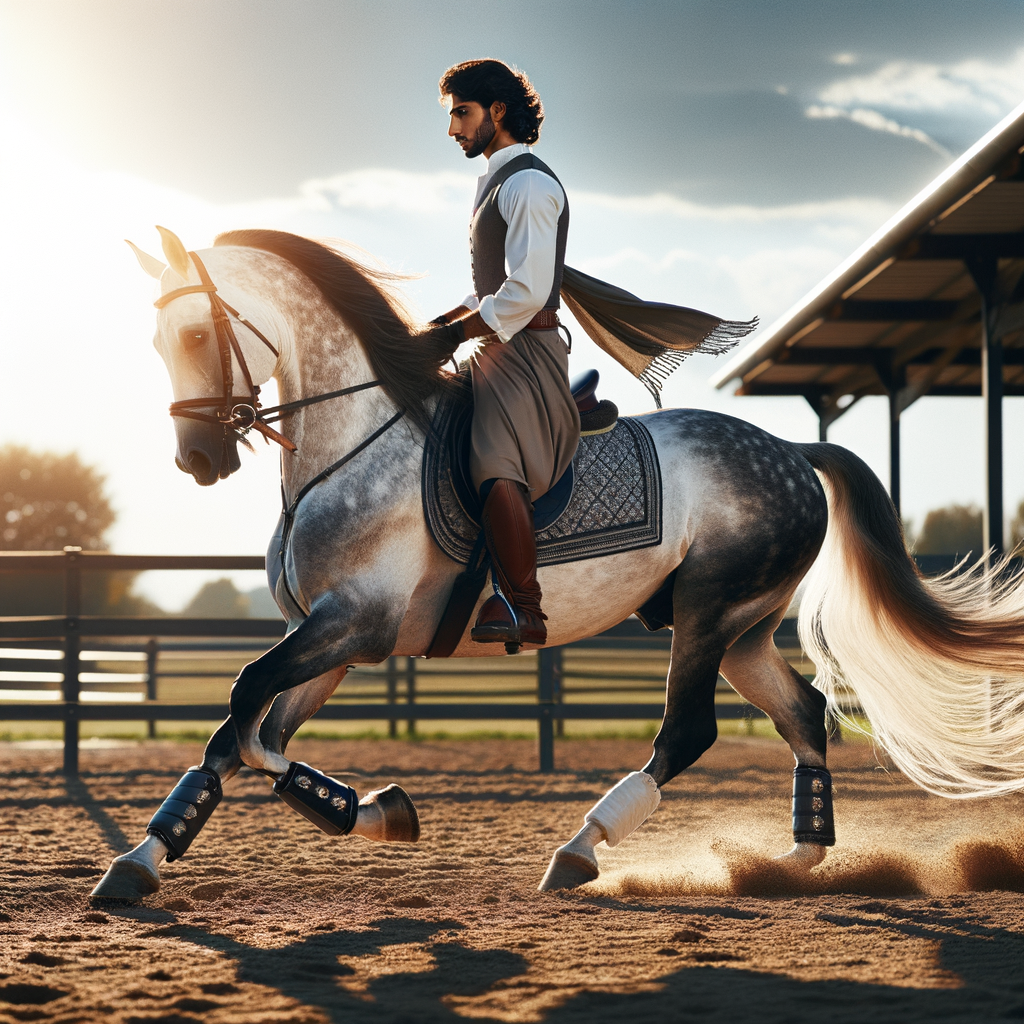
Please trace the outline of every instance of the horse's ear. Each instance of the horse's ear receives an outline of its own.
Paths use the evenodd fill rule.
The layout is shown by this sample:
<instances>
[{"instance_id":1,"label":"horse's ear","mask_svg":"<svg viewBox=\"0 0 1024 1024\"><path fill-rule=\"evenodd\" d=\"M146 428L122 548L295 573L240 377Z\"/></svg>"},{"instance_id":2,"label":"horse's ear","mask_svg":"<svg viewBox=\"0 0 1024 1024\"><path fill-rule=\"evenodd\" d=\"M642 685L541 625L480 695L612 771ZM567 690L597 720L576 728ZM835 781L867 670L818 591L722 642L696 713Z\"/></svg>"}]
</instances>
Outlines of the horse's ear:
<instances>
[{"instance_id":1,"label":"horse's ear","mask_svg":"<svg viewBox=\"0 0 1024 1024\"><path fill-rule=\"evenodd\" d=\"M187 280L189 273L189 258L185 247L177 235L168 229L158 225L157 229L161 234L163 251L171 268L183 278Z\"/></svg>"},{"instance_id":2,"label":"horse's ear","mask_svg":"<svg viewBox=\"0 0 1024 1024\"><path fill-rule=\"evenodd\" d=\"M133 243L126 238L125 241L132 249L142 269L150 276L159 280L165 268L165 264L141 250Z\"/></svg>"}]
</instances>

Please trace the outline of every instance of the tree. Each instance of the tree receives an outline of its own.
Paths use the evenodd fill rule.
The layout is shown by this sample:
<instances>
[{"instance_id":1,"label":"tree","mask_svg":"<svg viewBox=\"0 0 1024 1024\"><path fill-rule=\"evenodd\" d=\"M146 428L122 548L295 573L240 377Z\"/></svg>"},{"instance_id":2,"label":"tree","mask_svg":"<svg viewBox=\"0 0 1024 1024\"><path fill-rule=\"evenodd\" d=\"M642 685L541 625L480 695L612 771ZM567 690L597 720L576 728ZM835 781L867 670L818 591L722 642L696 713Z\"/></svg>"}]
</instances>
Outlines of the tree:
<instances>
[{"instance_id":1,"label":"tree","mask_svg":"<svg viewBox=\"0 0 1024 1024\"><path fill-rule=\"evenodd\" d=\"M239 592L232 581L226 577L204 584L182 611L183 616L189 618L247 618L250 613L250 600L248 595Z\"/></svg>"},{"instance_id":2,"label":"tree","mask_svg":"<svg viewBox=\"0 0 1024 1024\"><path fill-rule=\"evenodd\" d=\"M104 548L103 535L115 521L115 514L103 490L105 479L96 469L82 463L77 453L58 455L46 452L38 453L22 446L8 445L0 448L0 515L3 521L0 536L0 550L59 550L68 544L95 551Z\"/></svg>"},{"instance_id":3,"label":"tree","mask_svg":"<svg viewBox=\"0 0 1024 1024\"><path fill-rule=\"evenodd\" d=\"M83 463L77 453L59 454L33 451L21 445L0 446L0 550L60 550L66 546L78 546L88 550L106 550L105 534L117 517L104 490L105 478L95 468ZM64 610L63 575L58 571L38 573L5 573L0 576L0 615L34 615L61 614ZM145 615L161 614L160 608L132 591L137 572L83 572L81 601L84 614Z\"/></svg>"},{"instance_id":4,"label":"tree","mask_svg":"<svg viewBox=\"0 0 1024 1024\"><path fill-rule=\"evenodd\" d=\"M915 554L947 554L964 556L971 552L977 557L983 553L983 512L975 505L952 504L948 506L928 512L915 544Z\"/></svg>"}]
</instances>

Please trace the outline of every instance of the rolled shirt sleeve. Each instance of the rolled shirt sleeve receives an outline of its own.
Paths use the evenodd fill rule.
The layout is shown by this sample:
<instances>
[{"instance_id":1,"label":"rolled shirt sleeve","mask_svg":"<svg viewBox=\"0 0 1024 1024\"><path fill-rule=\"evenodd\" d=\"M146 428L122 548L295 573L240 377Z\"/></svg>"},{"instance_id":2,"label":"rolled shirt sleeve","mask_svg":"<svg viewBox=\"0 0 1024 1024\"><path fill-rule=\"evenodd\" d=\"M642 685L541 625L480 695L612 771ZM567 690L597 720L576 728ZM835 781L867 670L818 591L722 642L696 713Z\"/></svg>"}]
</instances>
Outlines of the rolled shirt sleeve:
<instances>
[{"instance_id":1,"label":"rolled shirt sleeve","mask_svg":"<svg viewBox=\"0 0 1024 1024\"><path fill-rule=\"evenodd\" d=\"M558 220L566 201L558 183L550 176L536 169L527 169L515 174L502 185L497 198L499 211L508 226L505 249L508 277L495 294L483 297L479 304L480 316L502 341L508 341L544 307L550 295L554 280Z\"/></svg>"}]
</instances>

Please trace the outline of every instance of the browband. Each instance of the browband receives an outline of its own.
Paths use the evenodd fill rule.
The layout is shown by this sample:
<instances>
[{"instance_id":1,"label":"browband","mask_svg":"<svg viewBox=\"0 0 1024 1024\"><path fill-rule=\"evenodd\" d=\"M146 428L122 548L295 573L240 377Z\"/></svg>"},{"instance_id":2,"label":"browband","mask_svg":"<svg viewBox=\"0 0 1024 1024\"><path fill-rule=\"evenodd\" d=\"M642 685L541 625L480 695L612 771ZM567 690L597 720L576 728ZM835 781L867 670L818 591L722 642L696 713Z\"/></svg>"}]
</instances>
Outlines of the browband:
<instances>
[{"instance_id":1,"label":"browband","mask_svg":"<svg viewBox=\"0 0 1024 1024\"><path fill-rule=\"evenodd\" d=\"M217 291L216 285L211 282L197 285L192 285L180 288L166 294L154 301L155 308L159 309L163 308L172 301L184 295L196 293L213 293Z\"/></svg>"}]
</instances>

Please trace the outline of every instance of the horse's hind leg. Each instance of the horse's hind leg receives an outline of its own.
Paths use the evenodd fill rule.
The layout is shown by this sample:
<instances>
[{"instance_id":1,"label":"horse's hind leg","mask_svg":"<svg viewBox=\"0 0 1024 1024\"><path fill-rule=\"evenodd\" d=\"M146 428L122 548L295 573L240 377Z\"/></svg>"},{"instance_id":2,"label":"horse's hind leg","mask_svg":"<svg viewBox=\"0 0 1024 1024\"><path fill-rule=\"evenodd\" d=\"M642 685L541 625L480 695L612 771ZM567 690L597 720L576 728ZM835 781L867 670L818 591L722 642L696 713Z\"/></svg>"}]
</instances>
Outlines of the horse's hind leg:
<instances>
[{"instance_id":1,"label":"horse's hind leg","mask_svg":"<svg viewBox=\"0 0 1024 1024\"><path fill-rule=\"evenodd\" d=\"M721 618L710 599L707 603L695 602L701 613L683 616L677 607L664 720L654 743L654 754L642 771L631 773L610 790L585 816L583 829L567 844L556 851L539 888L543 890L573 888L598 877L599 871L595 848L602 841L613 847L637 828L654 812L660 801L660 787L696 761L714 743L717 733L714 700L719 667L725 646L719 631Z\"/></svg>"},{"instance_id":2,"label":"horse's hind leg","mask_svg":"<svg viewBox=\"0 0 1024 1024\"><path fill-rule=\"evenodd\" d=\"M242 764L233 722L229 718L221 725L208 742L201 765L189 769L158 810L148 826L146 838L134 849L114 859L107 871L92 892L92 896L119 899L138 899L156 892L160 885L159 867L165 859L173 860L183 855L210 817L220 799L222 784L235 775Z\"/></svg>"},{"instance_id":3,"label":"horse's hind leg","mask_svg":"<svg viewBox=\"0 0 1024 1024\"><path fill-rule=\"evenodd\" d=\"M787 663L774 644L773 634L783 616L781 609L746 632L724 655L721 672L738 693L769 716L778 732L790 746L797 764L794 776L794 848L780 860L809 868L824 860L826 847L835 843L831 793L831 778L826 767L827 729L825 720L826 698Z\"/></svg>"}]
</instances>

